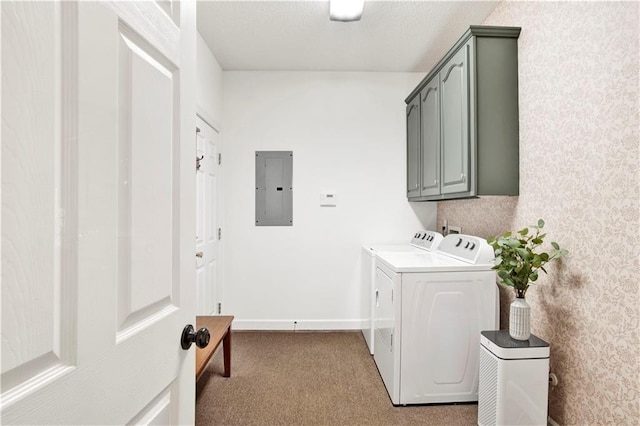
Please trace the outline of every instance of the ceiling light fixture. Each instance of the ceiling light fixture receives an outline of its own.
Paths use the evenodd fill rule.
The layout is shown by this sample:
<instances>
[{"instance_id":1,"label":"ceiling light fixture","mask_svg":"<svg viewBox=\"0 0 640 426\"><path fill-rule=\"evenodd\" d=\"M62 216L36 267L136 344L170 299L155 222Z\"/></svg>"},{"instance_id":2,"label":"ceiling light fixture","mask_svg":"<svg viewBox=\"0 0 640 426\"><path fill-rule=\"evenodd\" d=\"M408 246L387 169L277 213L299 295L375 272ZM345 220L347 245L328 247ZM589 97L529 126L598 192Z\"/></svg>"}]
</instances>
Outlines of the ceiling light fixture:
<instances>
[{"instance_id":1,"label":"ceiling light fixture","mask_svg":"<svg viewBox=\"0 0 640 426\"><path fill-rule=\"evenodd\" d=\"M360 20L363 12L364 4L364 0L330 0L330 20L335 21L347 22Z\"/></svg>"}]
</instances>

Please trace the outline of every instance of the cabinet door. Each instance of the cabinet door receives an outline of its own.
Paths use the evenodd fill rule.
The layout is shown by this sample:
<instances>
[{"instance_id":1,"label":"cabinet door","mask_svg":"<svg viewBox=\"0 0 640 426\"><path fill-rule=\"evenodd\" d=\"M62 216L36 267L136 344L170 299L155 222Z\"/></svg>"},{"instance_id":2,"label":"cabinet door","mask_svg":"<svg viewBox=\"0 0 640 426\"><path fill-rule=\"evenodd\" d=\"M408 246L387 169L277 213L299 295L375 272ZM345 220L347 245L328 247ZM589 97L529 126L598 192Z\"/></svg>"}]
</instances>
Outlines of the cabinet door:
<instances>
[{"instance_id":1,"label":"cabinet door","mask_svg":"<svg viewBox=\"0 0 640 426\"><path fill-rule=\"evenodd\" d=\"M440 194L440 100L439 79L437 75L423 90L420 95L421 101L421 149L422 167L421 190L421 196L428 196Z\"/></svg>"},{"instance_id":2,"label":"cabinet door","mask_svg":"<svg viewBox=\"0 0 640 426\"><path fill-rule=\"evenodd\" d=\"M470 44L466 44L448 61L440 73L441 83L441 111L442 151L441 190L442 194L469 192L469 119L470 97L469 86Z\"/></svg>"},{"instance_id":3,"label":"cabinet door","mask_svg":"<svg viewBox=\"0 0 640 426\"><path fill-rule=\"evenodd\" d=\"M407 198L414 198L420 196L419 178L420 146L420 98L418 95L411 103L407 105L406 113L407 127Z\"/></svg>"}]
</instances>

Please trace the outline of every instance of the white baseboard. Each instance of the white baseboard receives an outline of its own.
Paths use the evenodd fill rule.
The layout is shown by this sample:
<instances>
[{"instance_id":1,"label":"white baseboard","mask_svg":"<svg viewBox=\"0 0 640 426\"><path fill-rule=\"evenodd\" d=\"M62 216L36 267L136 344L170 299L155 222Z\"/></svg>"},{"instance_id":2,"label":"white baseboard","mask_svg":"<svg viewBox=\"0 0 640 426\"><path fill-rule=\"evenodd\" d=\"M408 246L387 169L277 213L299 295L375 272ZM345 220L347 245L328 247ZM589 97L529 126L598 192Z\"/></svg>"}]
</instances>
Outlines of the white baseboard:
<instances>
[{"instance_id":1,"label":"white baseboard","mask_svg":"<svg viewBox=\"0 0 640 426\"><path fill-rule=\"evenodd\" d=\"M547 421L547 425L550 426L561 426L558 423L549 416L548 415Z\"/></svg>"},{"instance_id":2,"label":"white baseboard","mask_svg":"<svg viewBox=\"0 0 640 426\"><path fill-rule=\"evenodd\" d=\"M232 329L237 330L275 331L322 331L353 330L360 330L362 325L362 320L250 320L234 319Z\"/></svg>"}]
</instances>

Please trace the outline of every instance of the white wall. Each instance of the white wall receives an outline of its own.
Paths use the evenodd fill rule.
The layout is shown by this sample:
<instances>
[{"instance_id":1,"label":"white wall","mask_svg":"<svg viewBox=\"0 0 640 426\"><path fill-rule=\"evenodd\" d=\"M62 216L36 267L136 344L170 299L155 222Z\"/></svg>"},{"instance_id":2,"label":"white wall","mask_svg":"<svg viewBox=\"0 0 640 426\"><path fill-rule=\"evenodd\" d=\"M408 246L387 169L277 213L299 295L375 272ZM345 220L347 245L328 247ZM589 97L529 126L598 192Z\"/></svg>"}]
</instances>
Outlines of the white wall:
<instances>
[{"instance_id":1,"label":"white wall","mask_svg":"<svg viewBox=\"0 0 640 426\"><path fill-rule=\"evenodd\" d=\"M222 80L223 72L215 57L210 50L200 35L198 33L197 42L197 87L196 100L197 114L220 132L222 111Z\"/></svg>"},{"instance_id":2,"label":"white wall","mask_svg":"<svg viewBox=\"0 0 640 426\"><path fill-rule=\"evenodd\" d=\"M297 329L330 329L359 328L359 267L361 245L366 242L406 242L416 230L435 227L436 203L408 203L405 196L405 159L406 155L404 99L424 75L412 73L272 72L225 72L223 80L225 150L223 195L225 200L224 219L224 289L223 312L236 316L235 329L292 329L294 320L298 322ZM254 210L255 150L293 150L293 227L256 227ZM321 191L334 191L338 198L338 207L319 207Z\"/></svg>"}]
</instances>

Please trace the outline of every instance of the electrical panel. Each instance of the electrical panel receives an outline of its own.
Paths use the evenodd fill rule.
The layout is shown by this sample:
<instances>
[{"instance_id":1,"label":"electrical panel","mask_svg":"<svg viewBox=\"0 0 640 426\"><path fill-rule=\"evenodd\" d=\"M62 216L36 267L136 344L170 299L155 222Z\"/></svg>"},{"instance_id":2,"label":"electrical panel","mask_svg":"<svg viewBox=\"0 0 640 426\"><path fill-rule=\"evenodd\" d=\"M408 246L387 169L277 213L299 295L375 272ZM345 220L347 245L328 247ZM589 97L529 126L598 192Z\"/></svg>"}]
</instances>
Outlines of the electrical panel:
<instances>
[{"instance_id":1,"label":"electrical panel","mask_svg":"<svg viewBox=\"0 0 640 426\"><path fill-rule=\"evenodd\" d=\"M255 200L255 226L292 226L292 165L293 155L292 151L256 151L255 188L256 193Z\"/></svg>"}]
</instances>

